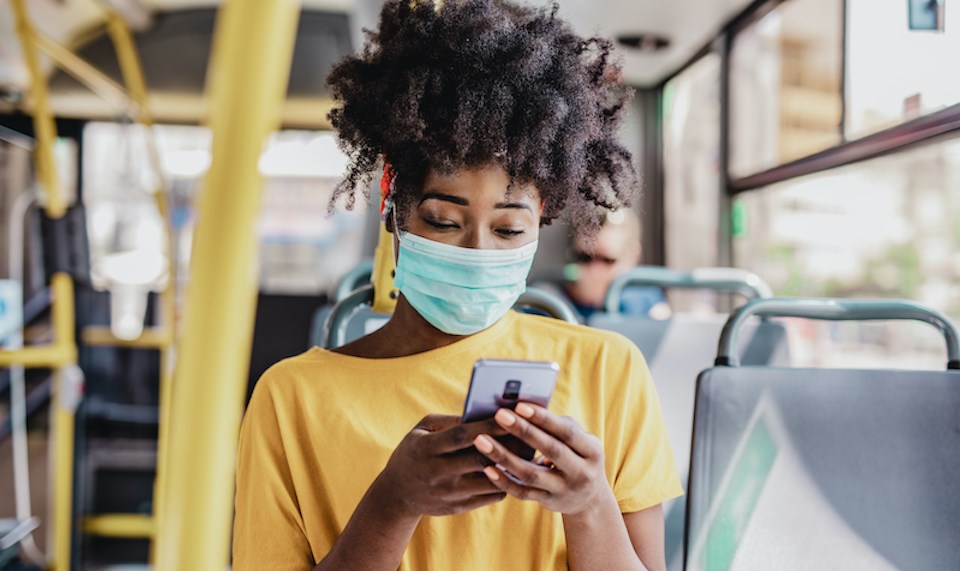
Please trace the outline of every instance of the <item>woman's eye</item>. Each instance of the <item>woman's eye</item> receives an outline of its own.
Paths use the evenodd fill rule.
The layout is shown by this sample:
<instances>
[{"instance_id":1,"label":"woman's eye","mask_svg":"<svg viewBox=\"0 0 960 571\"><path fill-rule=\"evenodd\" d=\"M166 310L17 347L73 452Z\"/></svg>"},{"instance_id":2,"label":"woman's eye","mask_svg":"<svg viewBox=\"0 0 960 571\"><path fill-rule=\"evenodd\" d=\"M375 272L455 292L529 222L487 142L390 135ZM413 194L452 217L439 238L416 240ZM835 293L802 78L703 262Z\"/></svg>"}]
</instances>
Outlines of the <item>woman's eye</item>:
<instances>
[{"instance_id":1,"label":"woman's eye","mask_svg":"<svg viewBox=\"0 0 960 571\"><path fill-rule=\"evenodd\" d=\"M525 233L525 231L521 229L499 229L495 231L500 235L507 237L519 236Z\"/></svg>"},{"instance_id":2,"label":"woman's eye","mask_svg":"<svg viewBox=\"0 0 960 571\"><path fill-rule=\"evenodd\" d=\"M442 222L434 220L428 219L423 219L427 224L432 227L439 230L443 230L454 229L458 227L456 224L452 223Z\"/></svg>"}]
</instances>

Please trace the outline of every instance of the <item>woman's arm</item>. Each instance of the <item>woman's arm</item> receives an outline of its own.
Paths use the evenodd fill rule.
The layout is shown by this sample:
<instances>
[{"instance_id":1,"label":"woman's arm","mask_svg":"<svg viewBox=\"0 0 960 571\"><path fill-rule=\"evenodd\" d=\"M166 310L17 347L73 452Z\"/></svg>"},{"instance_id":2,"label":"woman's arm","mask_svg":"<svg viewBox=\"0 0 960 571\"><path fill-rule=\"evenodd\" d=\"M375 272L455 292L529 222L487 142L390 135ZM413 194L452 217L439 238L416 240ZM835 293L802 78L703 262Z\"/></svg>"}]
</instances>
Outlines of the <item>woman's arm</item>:
<instances>
[{"instance_id":1,"label":"woman's arm","mask_svg":"<svg viewBox=\"0 0 960 571\"><path fill-rule=\"evenodd\" d=\"M563 522L568 554L569 567L573 570L584 569L647 569L651 571L664 571L666 566L657 566L652 563L657 557L655 546L644 544L646 554L637 549L637 545L632 543L628 528L629 522L626 515L622 515L611 490L609 497L597 502L594 506L578 514L563 514ZM659 558L663 558L662 543ZM646 534L645 529L640 532Z\"/></svg>"},{"instance_id":2,"label":"woman's arm","mask_svg":"<svg viewBox=\"0 0 960 571\"><path fill-rule=\"evenodd\" d=\"M623 514L623 518L634 549L649 571L661 571L666 569L666 560L664 551L665 539L665 522L663 509L661 504L657 504L648 508L639 511Z\"/></svg>"},{"instance_id":3,"label":"woman's arm","mask_svg":"<svg viewBox=\"0 0 960 571\"><path fill-rule=\"evenodd\" d=\"M493 439L480 435L475 442L477 449L497 463L498 468L488 467L484 472L498 488L518 498L537 501L553 511L562 513L568 553L568 562L571 569L664 569L663 538L663 522L652 517L658 510L623 516L604 473L604 456L602 443L596 437L585 432L573 419L557 417L543 408L522 403L516 406L516 414L506 410L498 411L496 418L502 427L542 453L548 459L539 464L522 460ZM506 476L508 472L517 482Z\"/></svg>"},{"instance_id":4,"label":"woman's arm","mask_svg":"<svg viewBox=\"0 0 960 571\"><path fill-rule=\"evenodd\" d=\"M343 569L396 570L422 515L449 515L465 512L500 501L506 496L482 474L482 458L471 448L476 435L493 430L495 434L505 434L492 419L460 425L458 417L431 415L423 419L398 445L384 469L367 491L332 548L314 570Z\"/></svg>"}]
</instances>

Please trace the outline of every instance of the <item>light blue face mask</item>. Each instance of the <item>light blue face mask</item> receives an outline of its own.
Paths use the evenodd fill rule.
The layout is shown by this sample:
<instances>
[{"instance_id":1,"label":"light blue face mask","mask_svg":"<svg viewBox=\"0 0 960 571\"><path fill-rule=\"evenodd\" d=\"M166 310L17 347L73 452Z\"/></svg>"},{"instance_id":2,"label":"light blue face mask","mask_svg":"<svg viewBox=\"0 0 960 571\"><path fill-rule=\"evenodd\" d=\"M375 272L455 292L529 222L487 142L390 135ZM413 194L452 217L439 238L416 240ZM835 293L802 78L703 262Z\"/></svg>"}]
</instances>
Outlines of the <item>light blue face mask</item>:
<instances>
[{"instance_id":1,"label":"light blue face mask","mask_svg":"<svg viewBox=\"0 0 960 571\"><path fill-rule=\"evenodd\" d=\"M470 335L488 328L506 314L526 289L526 280L538 245L536 241L516 249L504 250L487 250L463 248L434 241L403 231L399 236L399 255L396 268L395 285L415 310L434 327L446 333L456 335Z\"/></svg>"}]
</instances>

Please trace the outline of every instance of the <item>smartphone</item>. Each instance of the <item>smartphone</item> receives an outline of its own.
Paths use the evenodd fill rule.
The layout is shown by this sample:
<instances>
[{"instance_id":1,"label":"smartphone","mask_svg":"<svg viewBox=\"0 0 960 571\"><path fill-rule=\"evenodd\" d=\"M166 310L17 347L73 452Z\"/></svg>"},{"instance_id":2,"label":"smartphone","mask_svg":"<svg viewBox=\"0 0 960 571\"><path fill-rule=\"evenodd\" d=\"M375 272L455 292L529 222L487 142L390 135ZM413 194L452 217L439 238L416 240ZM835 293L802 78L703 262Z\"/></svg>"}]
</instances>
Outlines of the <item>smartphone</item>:
<instances>
[{"instance_id":1,"label":"smartphone","mask_svg":"<svg viewBox=\"0 0 960 571\"><path fill-rule=\"evenodd\" d=\"M554 362L543 362L485 359L479 359L474 366L461 420L462 423L470 422L492 418L499 408L513 409L518 402L527 402L546 408L552 395L560 366ZM527 460L532 460L536 451L512 435L498 438L512 452Z\"/></svg>"}]
</instances>

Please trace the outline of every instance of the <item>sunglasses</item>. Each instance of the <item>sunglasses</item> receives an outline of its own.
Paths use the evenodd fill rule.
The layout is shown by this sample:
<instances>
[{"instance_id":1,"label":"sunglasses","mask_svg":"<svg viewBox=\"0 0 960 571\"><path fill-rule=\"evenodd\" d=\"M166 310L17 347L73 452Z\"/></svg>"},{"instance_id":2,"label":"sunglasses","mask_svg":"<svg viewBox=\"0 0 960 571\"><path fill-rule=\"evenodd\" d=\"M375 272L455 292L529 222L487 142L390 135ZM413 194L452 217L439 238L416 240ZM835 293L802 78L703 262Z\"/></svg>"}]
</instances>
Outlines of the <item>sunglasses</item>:
<instances>
[{"instance_id":1,"label":"sunglasses","mask_svg":"<svg viewBox=\"0 0 960 571\"><path fill-rule=\"evenodd\" d=\"M582 251L576 251L573 256L576 262L580 264L584 264L601 263L607 265L612 265L617 264L618 260L603 256L597 255Z\"/></svg>"}]
</instances>

